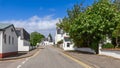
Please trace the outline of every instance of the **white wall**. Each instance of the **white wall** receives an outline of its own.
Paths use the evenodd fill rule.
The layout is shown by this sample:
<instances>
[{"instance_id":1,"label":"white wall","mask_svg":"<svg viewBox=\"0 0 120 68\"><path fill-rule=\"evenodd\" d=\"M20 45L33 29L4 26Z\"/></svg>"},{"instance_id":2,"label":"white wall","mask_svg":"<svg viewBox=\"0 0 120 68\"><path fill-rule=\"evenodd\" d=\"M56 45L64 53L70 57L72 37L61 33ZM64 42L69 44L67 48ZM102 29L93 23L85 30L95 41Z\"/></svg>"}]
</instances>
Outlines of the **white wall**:
<instances>
[{"instance_id":1,"label":"white wall","mask_svg":"<svg viewBox=\"0 0 120 68\"><path fill-rule=\"evenodd\" d=\"M57 44L57 42L61 41L63 38L64 37L60 34L56 34L55 39L55 44Z\"/></svg>"},{"instance_id":2,"label":"white wall","mask_svg":"<svg viewBox=\"0 0 120 68\"><path fill-rule=\"evenodd\" d=\"M76 50L86 52L94 53L95 54L96 53L93 49L89 48L76 48Z\"/></svg>"},{"instance_id":3,"label":"white wall","mask_svg":"<svg viewBox=\"0 0 120 68\"><path fill-rule=\"evenodd\" d=\"M49 45L54 45L54 43L53 42L49 42Z\"/></svg>"},{"instance_id":4,"label":"white wall","mask_svg":"<svg viewBox=\"0 0 120 68\"><path fill-rule=\"evenodd\" d=\"M25 40L21 39L20 35L18 38L18 51L29 51L30 49L30 42Z\"/></svg>"},{"instance_id":5,"label":"white wall","mask_svg":"<svg viewBox=\"0 0 120 68\"><path fill-rule=\"evenodd\" d=\"M68 42L63 41L63 49L66 50L74 50L74 46L73 43L72 45L70 41ZM68 47L67 48L67 43L70 43L70 46Z\"/></svg>"},{"instance_id":6,"label":"white wall","mask_svg":"<svg viewBox=\"0 0 120 68\"><path fill-rule=\"evenodd\" d=\"M0 31L0 53L2 53L2 43L3 33L4 32Z\"/></svg>"},{"instance_id":7,"label":"white wall","mask_svg":"<svg viewBox=\"0 0 120 68\"><path fill-rule=\"evenodd\" d=\"M4 38L2 39L3 41L2 40L3 45L2 49L2 53L15 52L19 51L18 50L18 41L17 36L14 30L14 32L11 32L11 29L14 29L12 25L11 27L7 28L4 33L5 35L6 33L6 43L4 43ZM12 36L14 39L14 43L12 45ZM9 35L10 37L10 45L9 42Z\"/></svg>"},{"instance_id":8,"label":"white wall","mask_svg":"<svg viewBox=\"0 0 120 68\"><path fill-rule=\"evenodd\" d=\"M112 56L110 57L119 58L120 60L120 54L110 51L101 51L100 54L101 55Z\"/></svg>"}]
</instances>

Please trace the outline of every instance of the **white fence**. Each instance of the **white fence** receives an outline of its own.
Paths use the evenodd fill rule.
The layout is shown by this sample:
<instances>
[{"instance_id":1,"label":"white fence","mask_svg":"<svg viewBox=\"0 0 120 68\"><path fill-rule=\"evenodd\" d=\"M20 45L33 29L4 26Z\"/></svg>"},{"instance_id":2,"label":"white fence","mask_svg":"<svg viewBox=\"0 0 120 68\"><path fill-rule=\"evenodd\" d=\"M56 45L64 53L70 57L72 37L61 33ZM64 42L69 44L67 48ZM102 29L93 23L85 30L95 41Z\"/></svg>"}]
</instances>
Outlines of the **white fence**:
<instances>
[{"instance_id":1,"label":"white fence","mask_svg":"<svg viewBox=\"0 0 120 68\"><path fill-rule=\"evenodd\" d=\"M67 48L63 50L66 50L64 51L71 50L75 50L79 51L92 53L95 54L95 51L93 49L89 48Z\"/></svg>"},{"instance_id":2,"label":"white fence","mask_svg":"<svg viewBox=\"0 0 120 68\"><path fill-rule=\"evenodd\" d=\"M120 60L120 51L116 51L106 50L101 50L100 53L100 55L104 55L109 56L116 58L119 58Z\"/></svg>"}]
</instances>

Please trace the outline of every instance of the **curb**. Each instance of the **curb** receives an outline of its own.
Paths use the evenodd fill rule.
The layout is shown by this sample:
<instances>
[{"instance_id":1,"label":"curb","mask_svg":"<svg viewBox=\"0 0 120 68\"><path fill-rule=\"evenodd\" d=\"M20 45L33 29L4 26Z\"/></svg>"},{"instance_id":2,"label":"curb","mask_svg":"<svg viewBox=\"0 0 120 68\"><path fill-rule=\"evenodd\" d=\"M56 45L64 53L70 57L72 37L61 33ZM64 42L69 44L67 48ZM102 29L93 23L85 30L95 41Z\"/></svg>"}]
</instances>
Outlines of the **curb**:
<instances>
[{"instance_id":1,"label":"curb","mask_svg":"<svg viewBox=\"0 0 120 68\"><path fill-rule=\"evenodd\" d=\"M115 59L118 60L120 60L120 58L116 58L111 56L106 55L98 54L98 56L102 56Z\"/></svg>"},{"instance_id":2,"label":"curb","mask_svg":"<svg viewBox=\"0 0 120 68\"><path fill-rule=\"evenodd\" d=\"M0 59L0 61L5 61L12 60L16 60L25 58L33 56L40 50L38 47L37 49L34 53L27 56L16 57L10 58L4 58Z\"/></svg>"}]
</instances>

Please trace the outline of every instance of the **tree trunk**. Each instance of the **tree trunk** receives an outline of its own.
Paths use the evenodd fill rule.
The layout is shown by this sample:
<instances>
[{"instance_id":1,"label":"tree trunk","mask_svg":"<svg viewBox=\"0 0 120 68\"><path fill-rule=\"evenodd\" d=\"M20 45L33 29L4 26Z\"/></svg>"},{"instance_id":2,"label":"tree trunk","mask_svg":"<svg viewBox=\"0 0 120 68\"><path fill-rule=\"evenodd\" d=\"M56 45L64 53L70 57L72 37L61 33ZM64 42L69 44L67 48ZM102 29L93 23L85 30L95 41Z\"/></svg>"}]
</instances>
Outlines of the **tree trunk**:
<instances>
[{"instance_id":1,"label":"tree trunk","mask_svg":"<svg viewBox=\"0 0 120 68\"><path fill-rule=\"evenodd\" d=\"M115 47L116 49L119 45L118 41L118 37L116 37L116 45Z\"/></svg>"},{"instance_id":2,"label":"tree trunk","mask_svg":"<svg viewBox=\"0 0 120 68\"><path fill-rule=\"evenodd\" d=\"M97 44L96 54L99 54L99 46Z\"/></svg>"}]
</instances>

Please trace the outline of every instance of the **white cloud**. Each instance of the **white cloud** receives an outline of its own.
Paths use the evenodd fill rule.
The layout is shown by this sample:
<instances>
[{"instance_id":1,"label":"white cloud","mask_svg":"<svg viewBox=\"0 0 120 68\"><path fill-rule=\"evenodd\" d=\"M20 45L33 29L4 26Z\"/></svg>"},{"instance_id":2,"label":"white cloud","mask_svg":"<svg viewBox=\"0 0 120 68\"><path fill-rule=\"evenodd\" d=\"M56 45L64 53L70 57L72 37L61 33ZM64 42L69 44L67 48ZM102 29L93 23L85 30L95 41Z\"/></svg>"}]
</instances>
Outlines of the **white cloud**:
<instances>
[{"instance_id":1,"label":"white cloud","mask_svg":"<svg viewBox=\"0 0 120 68\"><path fill-rule=\"evenodd\" d=\"M52 32L52 34L55 34L53 32L55 32L56 24L59 20L59 18L53 19L52 16L54 15L49 15L42 18L35 15L35 16L32 17L28 19L24 20L14 20L4 21L0 21L2 23L11 23L15 25L15 27L20 27L24 28L30 33L34 31L36 31L44 33L46 35L48 35L48 33ZM52 31L52 30L53 30L54 31Z\"/></svg>"}]
</instances>

